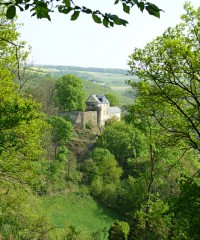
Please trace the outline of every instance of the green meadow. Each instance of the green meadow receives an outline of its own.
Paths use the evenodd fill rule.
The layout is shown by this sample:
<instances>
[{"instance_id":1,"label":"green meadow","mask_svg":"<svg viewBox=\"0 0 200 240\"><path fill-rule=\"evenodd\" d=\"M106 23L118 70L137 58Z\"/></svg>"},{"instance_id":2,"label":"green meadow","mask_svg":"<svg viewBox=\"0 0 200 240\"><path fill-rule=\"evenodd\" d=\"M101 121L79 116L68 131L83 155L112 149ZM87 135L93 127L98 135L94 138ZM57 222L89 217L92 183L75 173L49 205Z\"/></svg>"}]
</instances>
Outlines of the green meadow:
<instances>
[{"instance_id":1,"label":"green meadow","mask_svg":"<svg viewBox=\"0 0 200 240\"><path fill-rule=\"evenodd\" d=\"M121 217L109 208L104 207L95 201L92 197L88 196L82 196L76 193L69 193L65 195L60 195L44 197L42 198L42 202L41 204L43 211L45 214L55 226L57 228L62 229L71 225L75 226L78 230L93 233L91 232L96 232L104 229L108 229L115 220Z\"/></svg>"}]
</instances>

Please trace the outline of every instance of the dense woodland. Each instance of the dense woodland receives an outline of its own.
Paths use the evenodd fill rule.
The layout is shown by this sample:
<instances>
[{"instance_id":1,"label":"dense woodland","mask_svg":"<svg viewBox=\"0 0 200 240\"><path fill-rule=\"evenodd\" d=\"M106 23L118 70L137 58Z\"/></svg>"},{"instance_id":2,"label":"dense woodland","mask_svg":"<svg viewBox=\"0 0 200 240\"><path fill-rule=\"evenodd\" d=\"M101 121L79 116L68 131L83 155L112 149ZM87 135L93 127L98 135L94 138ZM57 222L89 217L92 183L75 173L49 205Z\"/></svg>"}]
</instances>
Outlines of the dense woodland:
<instances>
[{"instance_id":1,"label":"dense woodland","mask_svg":"<svg viewBox=\"0 0 200 240\"><path fill-rule=\"evenodd\" d=\"M100 128L88 123L81 129L76 128L70 118L64 118L59 115L63 111L85 111L85 99L89 93L84 86L84 80L71 74L61 75L36 73L27 64L29 51L26 43L19 40L18 25L14 20L8 20L5 16L3 7L0 8L0 123L0 238L24 240L39 239L91 239L101 240L105 239L116 240L199 240L200 232L200 161L200 124L200 8L195 10L188 2L179 24L173 28L169 28L161 35L141 49L135 49L129 58L129 74L137 77L137 81L132 80L126 81L133 90L134 98L129 98L130 103L123 106L125 110L121 122L111 118L105 126ZM85 229L80 227L80 223L89 221L90 202L102 210L95 216ZM65 211L69 216L71 209L74 220L70 221L55 215L65 204L69 204ZM121 102L117 95L109 91L105 93L113 106ZM99 223L99 218L108 219L109 224ZM50 203L54 205L55 211L51 213ZM82 206L80 213L74 212Z\"/></svg>"}]
</instances>

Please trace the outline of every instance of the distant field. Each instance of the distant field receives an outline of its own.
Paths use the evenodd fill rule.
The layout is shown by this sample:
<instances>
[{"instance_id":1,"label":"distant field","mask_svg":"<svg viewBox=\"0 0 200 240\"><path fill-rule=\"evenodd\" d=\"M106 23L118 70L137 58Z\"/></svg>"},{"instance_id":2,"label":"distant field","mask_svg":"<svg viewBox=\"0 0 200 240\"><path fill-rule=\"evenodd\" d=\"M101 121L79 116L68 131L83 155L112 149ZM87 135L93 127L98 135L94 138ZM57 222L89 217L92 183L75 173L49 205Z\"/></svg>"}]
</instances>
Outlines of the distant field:
<instances>
[{"instance_id":1,"label":"distant field","mask_svg":"<svg viewBox=\"0 0 200 240\"><path fill-rule=\"evenodd\" d=\"M127 105L127 104L131 104L133 100L132 98L126 95L126 93L130 91L131 89L130 87L126 85L122 87L122 86L109 86L102 85L95 83L89 81L83 80L83 84L85 91L87 95L87 97L92 94L115 94L118 99L120 103L120 106Z\"/></svg>"},{"instance_id":2,"label":"distant field","mask_svg":"<svg viewBox=\"0 0 200 240\"><path fill-rule=\"evenodd\" d=\"M126 85L127 86L111 86L109 87L113 90L122 91L126 91L131 89L131 87Z\"/></svg>"},{"instance_id":3,"label":"distant field","mask_svg":"<svg viewBox=\"0 0 200 240\"><path fill-rule=\"evenodd\" d=\"M78 230L86 231L91 233L105 228L108 229L110 225L114 222L115 219L120 219L120 216L110 209L102 207L101 205L96 202L90 197L82 197L75 193L70 193L65 196L61 196L45 197L43 199L43 203L42 203L44 210L47 214L47 215L52 221L56 227L61 228L72 225L76 226Z\"/></svg>"},{"instance_id":4,"label":"distant field","mask_svg":"<svg viewBox=\"0 0 200 240\"><path fill-rule=\"evenodd\" d=\"M38 66L32 67L33 71L38 71L42 75L49 74L56 79L65 74L72 74L81 78L87 81L83 81L84 88L86 92L87 96L93 94L105 94L110 93L116 95L120 103L120 106L131 104L133 100L130 96L129 92L132 88L126 84L126 80L130 80L131 79L137 81L137 77L134 77L126 75L126 70L118 69L112 69L96 68L98 69L76 67L64 66L48 66L42 65L44 66Z\"/></svg>"},{"instance_id":5,"label":"distant field","mask_svg":"<svg viewBox=\"0 0 200 240\"><path fill-rule=\"evenodd\" d=\"M91 75L94 76L94 79L97 80L97 83L101 82L102 83L107 84L111 83L109 84L115 84L119 85L120 84L125 85L125 80L129 79L127 78L129 77L123 74L106 73L96 72L86 72L86 73Z\"/></svg>"}]
</instances>

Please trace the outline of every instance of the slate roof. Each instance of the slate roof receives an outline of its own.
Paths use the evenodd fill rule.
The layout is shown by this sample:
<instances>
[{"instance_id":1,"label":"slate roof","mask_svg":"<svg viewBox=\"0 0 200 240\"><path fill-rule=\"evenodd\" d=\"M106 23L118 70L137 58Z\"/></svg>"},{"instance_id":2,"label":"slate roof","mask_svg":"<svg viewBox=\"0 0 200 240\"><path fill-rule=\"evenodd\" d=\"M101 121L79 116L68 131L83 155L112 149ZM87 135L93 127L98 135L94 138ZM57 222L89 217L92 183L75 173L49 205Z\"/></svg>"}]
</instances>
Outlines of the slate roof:
<instances>
[{"instance_id":1,"label":"slate roof","mask_svg":"<svg viewBox=\"0 0 200 240\"><path fill-rule=\"evenodd\" d=\"M114 114L122 112L121 111L119 107L110 107L109 110L109 114Z\"/></svg>"},{"instance_id":2,"label":"slate roof","mask_svg":"<svg viewBox=\"0 0 200 240\"><path fill-rule=\"evenodd\" d=\"M108 99L103 95L92 95L92 97L97 101L95 102L102 103L109 103ZM87 99L86 102L89 102ZM91 96L88 98L89 99Z\"/></svg>"}]
</instances>

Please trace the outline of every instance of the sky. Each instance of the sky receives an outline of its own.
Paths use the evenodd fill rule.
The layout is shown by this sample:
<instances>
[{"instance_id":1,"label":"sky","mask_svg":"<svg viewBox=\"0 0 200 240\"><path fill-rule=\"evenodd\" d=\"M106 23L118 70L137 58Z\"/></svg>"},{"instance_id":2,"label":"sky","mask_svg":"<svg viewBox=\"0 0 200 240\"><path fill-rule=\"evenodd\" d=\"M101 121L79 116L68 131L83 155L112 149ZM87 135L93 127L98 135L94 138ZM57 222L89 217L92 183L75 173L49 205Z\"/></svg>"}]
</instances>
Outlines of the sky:
<instances>
[{"instance_id":1,"label":"sky","mask_svg":"<svg viewBox=\"0 0 200 240\"><path fill-rule=\"evenodd\" d=\"M180 22L180 17L184 12L183 7L185 0L150 0L164 10L159 19L145 13L141 13L136 7L132 8L130 14L124 14L120 5L114 5L114 0L75 0L74 2L78 5L86 6L94 10L98 9L103 12L110 12L117 15L122 18L126 19L129 23L127 27L121 26L116 26L113 28L106 28L102 25L97 24L93 22L91 15L81 14L76 21L70 21L70 14L66 15L55 12L51 16L51 22L45 19L37 19L31 16L30 12L18 12L18 22L25 24L17 30L21 33L21 39L26 41L32 48L29 61L35 64L60 65L87 67L114 68L120 68L127 69L128 56L132 53L134 48L141 48L151 41L157 36L162 34L164 30L171 26L174 26ZM200 4L200 0L192 0L191 3L197 8Z\"/></svg>"}]
</instances>

